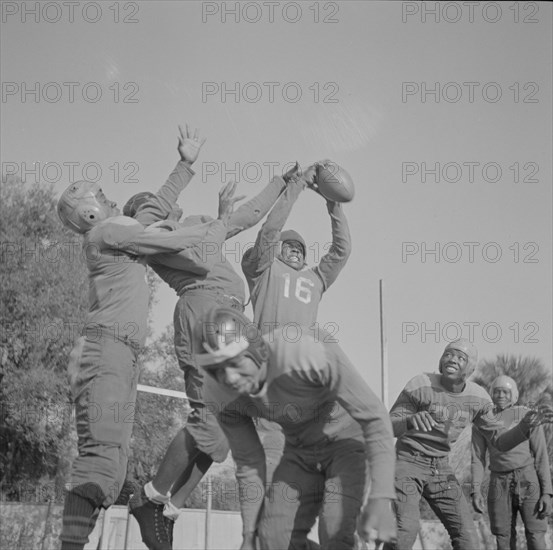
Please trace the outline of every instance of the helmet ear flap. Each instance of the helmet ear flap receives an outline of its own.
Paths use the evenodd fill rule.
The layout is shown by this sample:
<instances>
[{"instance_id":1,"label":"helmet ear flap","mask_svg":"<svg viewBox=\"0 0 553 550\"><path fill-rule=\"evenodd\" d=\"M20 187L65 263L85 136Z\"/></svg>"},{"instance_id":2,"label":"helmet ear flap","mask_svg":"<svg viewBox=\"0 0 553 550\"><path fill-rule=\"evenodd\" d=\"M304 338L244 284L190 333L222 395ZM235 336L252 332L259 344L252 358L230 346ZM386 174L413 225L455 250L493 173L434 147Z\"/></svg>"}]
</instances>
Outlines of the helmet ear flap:
<instances>
[{"instance_id":1,"label":"helmet ear flap","mask_svg":"<svg viewBox=\"0 0 553 550\"><path fill-rule=\"evenodd\" d=\"M106 218L106 213L102 204L97 200L97 195L100 191L100 186L96 183L90 182L82 180L71 184L62 194L57 205L57 212L60 219L64 226L74 231L82 234L87 232L96 224Z\"/></svg>"}]
</instances>

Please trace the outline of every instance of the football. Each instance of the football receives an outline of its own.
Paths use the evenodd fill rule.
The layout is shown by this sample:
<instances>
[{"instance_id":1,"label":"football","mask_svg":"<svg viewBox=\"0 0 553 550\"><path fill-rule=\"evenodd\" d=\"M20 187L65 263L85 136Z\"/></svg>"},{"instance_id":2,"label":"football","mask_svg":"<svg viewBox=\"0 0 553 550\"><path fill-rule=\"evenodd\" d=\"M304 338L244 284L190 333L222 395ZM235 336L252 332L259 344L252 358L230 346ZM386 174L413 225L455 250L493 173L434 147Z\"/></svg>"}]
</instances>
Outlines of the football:
<instances>
[{"instance_id":1,"label":"football","mask_svg":"<svg viewBox=\"0 0 553 550\"><path fill-rule=\"evenodd\" d=\"M316 176L315 181L318 187L318 191L328 200L338 202L350 202L354 197L355 191L353 182L351 176L344 168L333 162L325 162L327 163L317 165Z\"/></svg>"}]
</instances>

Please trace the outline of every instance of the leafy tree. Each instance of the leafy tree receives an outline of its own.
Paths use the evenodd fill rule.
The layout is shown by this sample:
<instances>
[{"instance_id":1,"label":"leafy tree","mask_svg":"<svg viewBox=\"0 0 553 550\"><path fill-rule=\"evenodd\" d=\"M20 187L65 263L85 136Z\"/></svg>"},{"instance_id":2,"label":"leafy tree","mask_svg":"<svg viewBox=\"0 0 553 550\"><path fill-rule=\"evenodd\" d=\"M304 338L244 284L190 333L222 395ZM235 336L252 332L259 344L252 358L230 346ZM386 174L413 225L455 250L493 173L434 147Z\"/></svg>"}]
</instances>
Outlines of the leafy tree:
<instances>
[{"instance_id":1,"label":"leafy tree","mask_svg":"<svg viewBox=\"0 0 553 550\"><path fill-rule=\"evenodd\" d=\"M0 393L0 479L4 490L25 481L55 478L61 468L66 468L64 456L59 454L59 445L69 431L71 410L65 371L66 359L84 321L87 295L86 268L80 254L81 247L78 236L64 229L56 215L56 196L51 186L26 185L16 178L6 178L2 184L0 195L0 232L2 285L0 289L0 375L2 382Z\"/></svg>"},{"instance_id":2,"label":"leafy tree","mask_svg":"<svg viewBox=\"0 0 553 550\"><path fill-rule=\"evenodd\" d=\"M88 286L86 265L82 253L82 242L79 236L63 227L56 213L57 198L52 186L23 184L19 178L3 178L0 193L0 452L0 489L3 499L43 501L63 499L63 489L72 460L76 454L76 433L66 369L68 355L82 329L88 307ZM159 401L152 408L160 433L167 433L166 416L161 414ZM151 307L159 281L152 271L148 270ZM171 384L171 374L149 374L159 386ZM139 448L145 445L138 435L135 439Z\"/></svg>"}]
</instances>

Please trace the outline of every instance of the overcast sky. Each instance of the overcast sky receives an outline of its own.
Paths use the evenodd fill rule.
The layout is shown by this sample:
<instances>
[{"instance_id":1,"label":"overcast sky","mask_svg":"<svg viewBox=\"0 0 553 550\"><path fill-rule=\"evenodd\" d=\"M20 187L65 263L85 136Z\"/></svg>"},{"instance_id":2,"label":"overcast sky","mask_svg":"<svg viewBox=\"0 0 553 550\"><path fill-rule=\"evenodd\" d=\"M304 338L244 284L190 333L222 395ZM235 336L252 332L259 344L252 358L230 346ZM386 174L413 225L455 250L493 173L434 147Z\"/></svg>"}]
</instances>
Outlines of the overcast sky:
<instances>
[{"instance_id":1,"label":"overcast sky","mask_svg":"<svg viewBox=\"0 0 553 550\"><path fill-rule=\"evenodd\" d=\"M107 196L123 204L134 192L157 189L176 162L177 124L187 121L209 138L195 167L197 176L179 201L186 213L216 214L218 188L231 178L240 181L239 191L253 195L287 163L331 158L350 170L356 185L356 198L344 207L351 225L353 253L341 276L325 295L319 311L319 326L330 328L376 392L380 391L379 278L384 280L391 402L414 374L435 370L445 342L460 335L473 339L485 359L504 352L538 357L552 366L552 310L551 75L552 27L550 3L442 3L435 12L433 2L86 2L2 2L1 75L1 171L23 175L29 183L52 181L59 193L74 179L99 179ZM313 266L330 242L330 224L323 199L307 190L298 201L287 226L298 230L309 244L308 261ZM171 321L176 295L162 287L154 318L158 334ZM228 259L240 270L239 257L247 243L255 241L256 227L228 242Z\"/></svg>"}]
</instances>

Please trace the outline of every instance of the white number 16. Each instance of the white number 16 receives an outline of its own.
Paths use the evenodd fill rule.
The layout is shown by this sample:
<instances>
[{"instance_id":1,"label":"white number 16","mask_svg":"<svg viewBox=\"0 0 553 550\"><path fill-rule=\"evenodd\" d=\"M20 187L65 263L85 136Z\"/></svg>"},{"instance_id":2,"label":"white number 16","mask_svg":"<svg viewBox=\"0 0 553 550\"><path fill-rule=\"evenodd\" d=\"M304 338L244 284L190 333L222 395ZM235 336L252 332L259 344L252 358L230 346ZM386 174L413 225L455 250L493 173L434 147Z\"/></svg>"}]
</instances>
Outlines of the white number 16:
<instances>
[{"instance_id":1,"label":"white number 16","mask_svg":"<svg viewBox=\"0 0 553 550\"><path fill-rule=\"evenodd\" d=\"M314 283L309 279L300 276L297 278L295 288L295 297L300 301L306 304L310 303L311 299L311 288L308 287L314 287ZM290 281L290 273L283 273L284 281L284 297L289 299Z\"/></svg>"}]
</instances>

